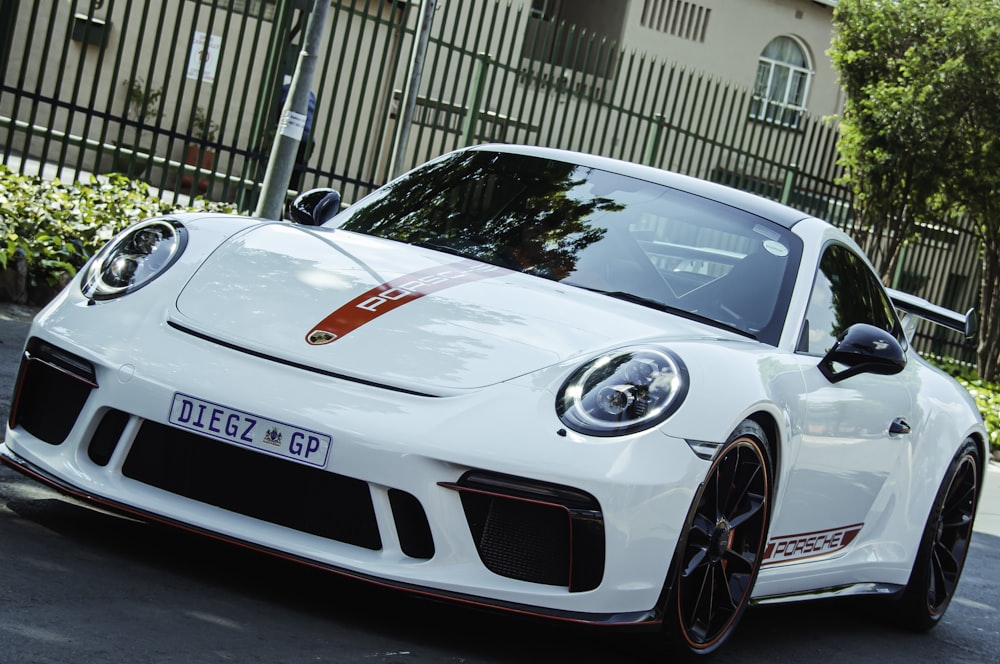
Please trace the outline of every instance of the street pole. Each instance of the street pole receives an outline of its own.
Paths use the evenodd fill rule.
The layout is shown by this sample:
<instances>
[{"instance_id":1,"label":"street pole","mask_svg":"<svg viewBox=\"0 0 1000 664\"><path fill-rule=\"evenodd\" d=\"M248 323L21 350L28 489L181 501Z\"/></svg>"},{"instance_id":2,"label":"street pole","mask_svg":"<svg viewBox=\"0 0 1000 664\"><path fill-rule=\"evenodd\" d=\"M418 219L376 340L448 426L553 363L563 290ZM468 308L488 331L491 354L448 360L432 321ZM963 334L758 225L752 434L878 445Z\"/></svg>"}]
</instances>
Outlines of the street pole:
<instances>
[{"instance_id":1,"label":"street pole","mask_svg":"<svg viewBox=\"0 0 1000 664\"><path fill-rule=\"evenodd\" d=\"M408 84L404 90L397 116L397 123L390 165L390 178L400 174L413 116L425 59L435 4L434 0L421 0L421 4L414 45L408 67Z\"/></svg>"},{"instance_id":2,"label":"street pole","mask_svg":"<svg viewBox=\"0 0 1000 664\"><path fill-rule=\"evenodd\" d=\"M306 34L284 104L263 181L261 194L255 214L259 217L276 220L280 219L297 153L305 128L311 84L317 61L330 0L315 0L307 23Z\"/></svg>"}]
</instances>

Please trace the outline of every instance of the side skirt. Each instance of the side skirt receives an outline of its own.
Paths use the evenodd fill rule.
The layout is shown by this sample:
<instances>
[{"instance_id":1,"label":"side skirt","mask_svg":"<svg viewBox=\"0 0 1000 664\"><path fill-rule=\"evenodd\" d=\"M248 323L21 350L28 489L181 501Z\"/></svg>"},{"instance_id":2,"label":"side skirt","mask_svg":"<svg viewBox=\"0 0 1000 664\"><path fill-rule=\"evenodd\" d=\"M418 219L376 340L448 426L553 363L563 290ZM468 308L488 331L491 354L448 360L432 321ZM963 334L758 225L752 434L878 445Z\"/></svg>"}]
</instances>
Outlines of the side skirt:
<instances>
[{"instance_id":1,"label":"side skirt","mask_svg":"<svg viewBox=\"0 0 1000 664\"><path fill-rule=\"evenodd\" d=\"M791 594L767 596L751 599L752 604L757 605L775 604L819 599L856 596L892 596L898 594L904 589L904 585L873 583L862 583Z\"/></svg>"}]
</instances>

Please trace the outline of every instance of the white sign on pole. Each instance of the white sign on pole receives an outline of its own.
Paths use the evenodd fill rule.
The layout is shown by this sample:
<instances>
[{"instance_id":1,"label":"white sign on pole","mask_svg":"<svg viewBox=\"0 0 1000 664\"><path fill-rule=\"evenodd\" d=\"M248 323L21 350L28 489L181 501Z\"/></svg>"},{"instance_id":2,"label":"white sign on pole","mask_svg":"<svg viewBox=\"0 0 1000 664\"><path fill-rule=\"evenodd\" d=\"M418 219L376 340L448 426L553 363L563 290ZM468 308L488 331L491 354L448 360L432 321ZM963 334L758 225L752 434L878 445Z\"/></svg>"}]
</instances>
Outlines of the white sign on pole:
<instances>
[{"instance_id":1,"label":"white sign on pole","mask_svg":"<svg viewBox=\"0 0 1000 664\"><path fill-rule=\"evenodd\" d=\"M217 35L208 36L203 32L195 32L189 57L186 76L190 79L198 80L201 72L201 82L210 84L214 83L215 79L221 43L221 36ZM202 62L205 66L202 72Z\"/></svg>"}]
</instances>

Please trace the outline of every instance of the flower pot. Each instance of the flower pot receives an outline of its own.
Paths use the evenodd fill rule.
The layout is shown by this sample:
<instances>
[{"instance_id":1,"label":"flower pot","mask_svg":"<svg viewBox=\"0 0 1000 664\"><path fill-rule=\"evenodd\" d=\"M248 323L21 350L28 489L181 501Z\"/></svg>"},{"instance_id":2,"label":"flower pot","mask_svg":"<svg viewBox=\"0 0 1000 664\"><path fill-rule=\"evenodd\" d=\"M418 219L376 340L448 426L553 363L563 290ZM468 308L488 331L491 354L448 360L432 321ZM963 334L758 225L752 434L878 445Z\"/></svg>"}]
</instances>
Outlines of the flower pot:
<instances>
[{"instance_id":1,"label":"flower pot","mask_svg":"<svg viewBox=\"0 0 1000 664\"><path fill-rule=\"evenodd\" d=\"M214 150L207 148L202 148L198 145L188 145L186 150L185 161L186 165L196 166L204 170L211 170L213 167L215 154ZM188 173L184 173L181 178L182 188L183 191L192 192L192 185L197 180L197 193L202 194L206 193L209 183L208 179L200 174L196 174Z\"/></svg>"}]
</instances>

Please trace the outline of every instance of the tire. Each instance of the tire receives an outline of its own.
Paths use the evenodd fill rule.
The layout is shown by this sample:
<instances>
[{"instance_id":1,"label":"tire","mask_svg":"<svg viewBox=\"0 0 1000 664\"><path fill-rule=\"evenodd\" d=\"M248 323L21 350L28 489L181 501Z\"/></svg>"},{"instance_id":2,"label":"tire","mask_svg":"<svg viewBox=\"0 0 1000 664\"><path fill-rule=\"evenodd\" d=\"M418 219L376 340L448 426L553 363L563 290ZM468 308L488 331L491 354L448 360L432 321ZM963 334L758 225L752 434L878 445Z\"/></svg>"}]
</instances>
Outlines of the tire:
<instances>
[{"instance_id":1,"label":"tire","mask_svg":"<svg viewBox=\"0 0 1000 664\"><path fill-rule=\"evenodd\" d=\"M970 545L981 477L977 447L972 440L966 440L950 465L942 481L924 529L909 580L899 600L897 618L902 626L915 631L928 631L940 622L955 592Z\"/></svg>"},{"instance_id":2,"label":"tire","mask_svg":"<svg viewBox=\"0 0 1000 664\"><path fill-rule=\"evenodd\" d=\"M693 502L674 560L674 581L668 597L665 615L667 634L675 646L682 645L691 653L707 654L717 649L729 638L749 604L753 587L759 570L770 519L771 471L766 434L755 422L745 421L734 432L716 456Z\"/></svg>"}]
</instances>

